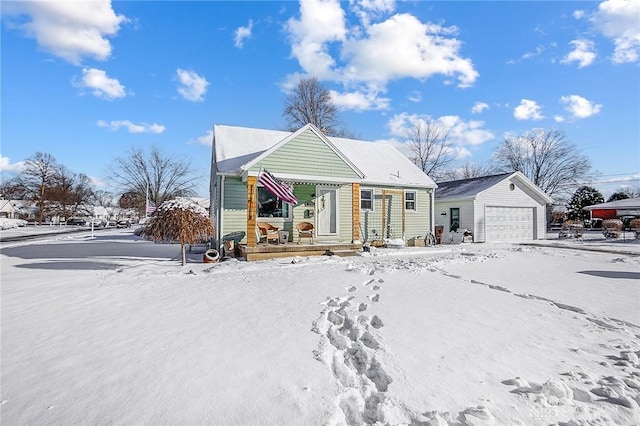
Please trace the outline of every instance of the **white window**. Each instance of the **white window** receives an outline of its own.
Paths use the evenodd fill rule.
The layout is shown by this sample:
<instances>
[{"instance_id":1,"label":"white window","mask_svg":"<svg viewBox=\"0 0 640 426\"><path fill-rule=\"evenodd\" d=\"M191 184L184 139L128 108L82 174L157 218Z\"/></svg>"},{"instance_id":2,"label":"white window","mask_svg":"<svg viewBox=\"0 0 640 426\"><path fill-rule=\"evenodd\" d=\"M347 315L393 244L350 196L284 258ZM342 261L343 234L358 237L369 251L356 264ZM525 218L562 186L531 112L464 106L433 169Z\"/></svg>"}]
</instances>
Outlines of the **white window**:
<instances>
[{"instance_id":1,"label":"white window","mask_svg":"<svg viewBox=\"0 0 640 426\"><path fill-rule=\"evenodd\" d=\"M410 211L416 211L417 209L416 201L417 197L417 192L415 191L406 191L405 194L405 210Z\"/></svg>"},{"instance_id":2,"label":"white window","mask_svg":"<svg viewBox=\"0 0 640 426\"><path fill-rule=\"evenodd\" d=\"M364 189L360 190L360 209L363 210L372 211L373 209L373 190L371 189Z\"/></svg>"},{"instance_id":3,"label":"white window","mask_svg":"<svg viewBox=\"0 0 640 426\"><path fill-rule=\"evenodd\" d=\"M257 216L263 218L289 218L290 214L290 205L269 192L263 187L257 187L258 197Z\"/></svg>"}]
</instances>

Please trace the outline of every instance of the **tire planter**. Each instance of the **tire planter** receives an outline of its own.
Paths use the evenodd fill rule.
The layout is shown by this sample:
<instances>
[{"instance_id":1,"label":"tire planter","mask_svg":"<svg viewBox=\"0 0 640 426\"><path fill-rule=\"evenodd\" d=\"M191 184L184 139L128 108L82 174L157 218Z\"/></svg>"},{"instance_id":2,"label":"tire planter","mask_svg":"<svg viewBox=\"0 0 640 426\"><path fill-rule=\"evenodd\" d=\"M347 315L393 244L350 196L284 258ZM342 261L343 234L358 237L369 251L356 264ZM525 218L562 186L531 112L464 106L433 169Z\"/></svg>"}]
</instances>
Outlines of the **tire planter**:
<instances>
[{"instance_id":1,"label":"tire planter","mask_svg":"<svg viewBox=\"0 0 640 426\"><path fill-rule=\"evenodd\" d=\"M206 263L214 263L219 261L220 257L220 256L217 250L213 249L208 249L203 255L203 262Z\"/></svg>"}]
</instances>

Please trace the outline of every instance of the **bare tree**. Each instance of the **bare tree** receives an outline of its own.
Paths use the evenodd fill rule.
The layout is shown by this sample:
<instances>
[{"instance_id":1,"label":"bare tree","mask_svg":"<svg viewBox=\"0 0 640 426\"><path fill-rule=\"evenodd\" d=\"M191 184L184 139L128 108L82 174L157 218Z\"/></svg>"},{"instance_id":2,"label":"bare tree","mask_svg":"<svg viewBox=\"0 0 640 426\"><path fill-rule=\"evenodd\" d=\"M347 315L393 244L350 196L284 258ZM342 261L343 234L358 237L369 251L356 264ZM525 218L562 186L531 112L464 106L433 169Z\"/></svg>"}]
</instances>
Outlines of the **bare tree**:
<instances>
[{"instance_id":1,"label":"bare tree","mask_svg":"<svg viewBox=\"0 0 640 426\"><path fill-rule=\"evenodd\" d=\"M578 182L584 181L591 169L591 164L588 158L580 153L575 145L571 144L566 138L564 132L557 130L535 129L516 137L506 139L497 149L494 154L497 169L502 172L520 171L545 192L548 196L565 196L574 188L579 186Z\"/></svg>"},{"instance_id":2,"label":"bare tree","mask_svg":"<svg viewBox=\"0 0 640 426\"><path fill-rule=\"evenodd\" d=\"M16 176L9 179L3 180L0 183L0 198L8 200L21 200L27 198L27 190L24 185L23 181L20 176Z\"/></svg>"},{"instance_id":3,"label":"bare tree","mask_svg":"<svg viewBox=\"0 0 640 426\"><path fill-rule=\"evenodd\" d=\"M82 173L74 173L64 166L60 166L52 181L52 184L47 198L50 202L49 211L55 214L66 218L78 212L80 208L92 202L94 197L94 190L90 178Z\"/></svg>"},{"instance_id":4,"label":"bare tree","mask_svg":"<svg viewBox=\"0 0 640 426\"><path fill-rule=\"evenodd\" d=\"M331 93L318 82L317 78L313 78L301 79L290 95L286 97L284 110L282 115L287 119L287 130L291 131L295 131L309 123L313 124L328 136L354 137L348 130L339 128L340 123L337 114L337 108L332 102Z\"/></svg>"},{"instance_id":5,"label":"bare tree","mask_svg":"<svg viewBox=\"0 0 640 426\"><path fill-rule=\"evenodd\" d=\"M479 165L479 164L468 161L455 168L450 168L441 174L441 182L448 181L467 179L475 178L489 175L492 173L492 169L485 165Z\"/></svg>"},{"instance_id":6,"label":"bare tree","mask_svg":"<svg viewBox=\"0 0 640 426\"><path fill-rule=\"evenodd\" d=\"M114 206L114 199L113 194L107 191L103 190L94 190L92 196L93 202L94 200L95 205L106 206Z\"/></svg>"},{"instance_id":7,"label":"bare tree","mask_svg":"<svg viewBox=\"0 0 640 426\"><path fill-rule=\"evenodd\" d=\"M48 192L54 183L60 169L56 159L50 154L37 151L34 155L26 160L21 176L22 184L26 190L27 197L31 200L35 202L39 210L39 223L42 224L48 199Z\"/></svg>"},{"instance_id":8,"label":"bare tree","mask_svg":"<svg viewBox=\"0 0 640 426\"><path fill-rule=\"evenodd\" d=\"M161 152L157 147L151 147L147 152L141 149L132 148L126 156L115 158L109 167L107 175L111 182L123 192L130 194L127 198L132 199L131 194L138 194L135 198L137 203L136 207L143 212L145 208L144 203L147 197L146 192L148 188L149 200L157 206L167 200L179 197L195 196L195 184L201 177L192 175L190 162Z\"/></svg>"},{"instance_id":9,"label":"bare tree","mask_svg":"<svg viewBox=\"0 0 640 426\"><path fill-rule=\"evenodd\" d=\"M411 153L410 159L428 175L437 182L444 174L445 167L455 160L455 153L452 148L452 144L449 139L449 130L442 126L432 119L428 118L419 120L415 122L413 127L409 130L407 146Z\"/></svg>"}]
</instances>

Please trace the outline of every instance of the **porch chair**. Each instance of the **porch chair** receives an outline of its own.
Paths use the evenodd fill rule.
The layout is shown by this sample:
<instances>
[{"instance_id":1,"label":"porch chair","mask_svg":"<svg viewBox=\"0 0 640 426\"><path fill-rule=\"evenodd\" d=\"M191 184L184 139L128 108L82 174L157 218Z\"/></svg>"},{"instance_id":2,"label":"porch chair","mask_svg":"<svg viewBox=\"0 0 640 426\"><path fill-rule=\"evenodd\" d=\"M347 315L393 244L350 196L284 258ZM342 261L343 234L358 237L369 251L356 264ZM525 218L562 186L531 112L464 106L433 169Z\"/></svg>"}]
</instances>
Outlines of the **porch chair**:
<instances>
[{"instance_id":1,"label":"porch chair","mask_svg":"<svg viewBox=\"0 0 640 426\"><path fill-rule=\"evenodd\" d=\"M298 231L298 242L297 242L299 245L302 238L308 238L312 244L313 242L313 234L314 226L312 223L306 222L301 222L296 225L296 227Z\"/></svg>"},{"instance_id":2,"label":"porch chair","mask_svg":"<svg viewBox=\"0 0 640 426\"><path fill-rule=\"evenodd\" d=\"M268 223L264 222L257 222L257 226L259 230L259 238L260 240L264 239L266 244L269 244L269 240L275 240L278 244L279 240L278 228Z\"/></svg>"}]
</instances>

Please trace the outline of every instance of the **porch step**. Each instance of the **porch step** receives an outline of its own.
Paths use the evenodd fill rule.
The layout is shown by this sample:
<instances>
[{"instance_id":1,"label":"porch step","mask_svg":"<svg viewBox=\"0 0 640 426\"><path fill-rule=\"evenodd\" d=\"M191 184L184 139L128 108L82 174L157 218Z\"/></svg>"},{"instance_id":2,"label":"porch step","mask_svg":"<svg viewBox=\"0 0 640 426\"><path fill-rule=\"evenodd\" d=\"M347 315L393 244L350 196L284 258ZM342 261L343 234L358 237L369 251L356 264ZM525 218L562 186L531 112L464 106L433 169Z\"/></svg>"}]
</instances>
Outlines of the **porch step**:
<instances>
[{"instance_id":1,"label":"porch step","mask_svg":"<svg viewBox=\"0 0 640 426\"><path fill-rule=\"evenodd\" d=\"M357 251L353 250L333 250L325 252L325 255L333 255L341 257L348 257L357 255Z\"/></svg>"}]
</instances>

